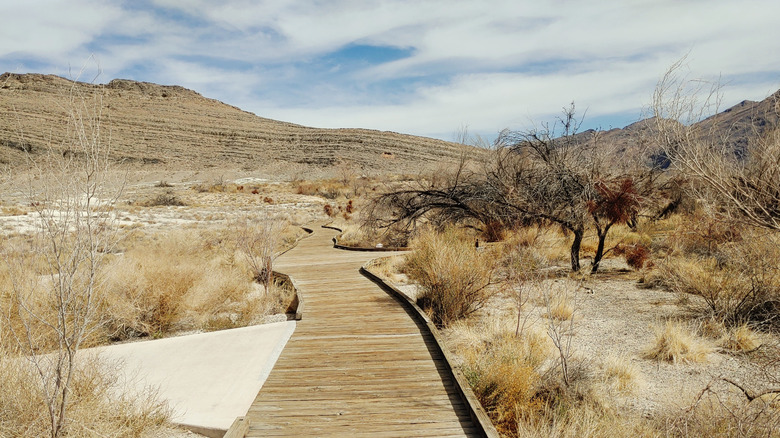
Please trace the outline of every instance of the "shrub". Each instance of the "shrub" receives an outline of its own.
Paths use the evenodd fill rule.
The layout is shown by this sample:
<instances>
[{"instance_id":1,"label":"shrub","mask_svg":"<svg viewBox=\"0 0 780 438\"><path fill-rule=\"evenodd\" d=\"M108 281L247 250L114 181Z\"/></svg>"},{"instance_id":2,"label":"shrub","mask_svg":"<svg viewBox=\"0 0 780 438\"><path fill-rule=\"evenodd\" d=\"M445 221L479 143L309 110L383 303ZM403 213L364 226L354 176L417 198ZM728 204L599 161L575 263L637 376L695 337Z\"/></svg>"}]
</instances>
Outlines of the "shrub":
<instances>
[{"instance_id":1,"label":"shrub","mask_svg":"<svg viewBox=\"0 0 780 438\"><path fill-rule=\"evenodd\" d=\"M467 343L456 350L464 359L463 371L478 399L502 436L517 436L518 423L522 417L535 414L542 409L542 404L535 397L542 387L545 362L549 359L552 351L544 335L535 331L528 331L522 336L512 336L509 326L505 329L497 328L492 329L468 327L464 324L457 324L452 328L455 335L466 339Z\"/></svg>"},{"instance_id":2,"label":"shrub","mask_svg":"<svg viewBox=\"0 0 780 438\"><path fill-rule=\"evenodd\" d=\"M623 255L626 262L631 268L638 270L644 268L651 254L649 249L646 245L639 243L635 244L629 245L619 245L612 251L617 255Z\"/></svg>"},{"instance_id":3,"label":"shrub","mask_svg":"<svg viewBox=\"0 0 780 438\"><path fill-rule=\"evenodd\" d=\"M705 257L715 255L723 244L741 241L742 235L737 224L724 218L717 217L711 214L700 210L689 216L683 216L675 231L670 237L671 244L680 254L692 254Z\"/></svg>"},{"instance_id":4,"label":"shrub","mask_svg":"<svg viewBox=\"0 0 780 438\"><path fill-rule=\"evenodd\" d=\"M171 191L166 191L166 192L159 194L143 204L148 207L161 206L182 206L186 205L178 196Z\"/></svg>"},{"instance_id":5,"label":"shrub","mask_svg":"<svg viewBox=\"0 0 780 438\"><path fill-rule=\"evenodd\" d=\"M482 231L482 237L485 241L490 242L498 242L504 240L505 236L507 232L505 225L499 221L488 221L485 225Z\"/></svg>"},{"instance_id":6,"label":"shrub","mask_svg":"<svg viewBox=\"0 0 780 438\"><path fill-rule=\"evenodd\" d=\"M730 325L738 325L749 322L761 325L777 327L780 323L780 266L777 262L780 258L780 240L777 235L764 235L722 245L715 256L697 259L673 258L663 263L661 267L671 288L676 292L694 294L702 297L712 315Z\"/></svg>"},{"instance_id":7,"label":"shrub","mask_svg":"<svg viewBox=\"0 0 780 438\"><path fill-rule=\"evenodd\" d=\"M323 180L321 181L299 181L295 183L294 187L297 194L311 196L319 196L328 199L335 199L342 195L348 188L341 182L334 180Z\"/></svg>"},{"instance_id":8,"label":"shrub","mask_svg":"<svg viewBox=\"0 0 780 438\"><path fill-rule=\"evenodd\" d=\"M412 280L418 283L421 289L417 303L430 314L437 325L444 326L469 315L483 306L490 295L489 287L492 283L495 257L489 251L477 251L470 239L466 240L453 228L449 228L442 232L426 232L413 241L412 246L416 250L408 256L404 270Z\"/></svg>"}]
</instances>

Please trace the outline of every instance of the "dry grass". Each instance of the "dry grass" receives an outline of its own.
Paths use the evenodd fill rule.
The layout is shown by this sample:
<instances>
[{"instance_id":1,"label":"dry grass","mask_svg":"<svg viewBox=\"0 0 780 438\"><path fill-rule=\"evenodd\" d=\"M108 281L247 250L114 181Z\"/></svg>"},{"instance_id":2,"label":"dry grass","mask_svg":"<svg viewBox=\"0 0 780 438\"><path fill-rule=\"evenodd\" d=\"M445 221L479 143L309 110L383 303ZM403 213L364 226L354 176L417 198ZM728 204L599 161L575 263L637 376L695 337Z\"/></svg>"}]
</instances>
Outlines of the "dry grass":
<instances>
[{"instance_id":1,"label":"dry grass","mask_svg":"<svg viewBox=\"0 0 780 438\"><path fill-rule=\"evenodd\" d=\"M756 350L761 344L761 340L757 333L752 330L745 324L729 329L717 342L720 347L733 352L748 352Z\"/></svg>"},{"instance_id":2,"label":"dry grass","mask_svg":"<svg viewBox=\"0 0 780 438\"><path fill-rule=\"evenodd\" d=\"M515 336L512 324L493 322L478 324L461 321L452 325L448 331L448 341L458 356L464 358L463 370L475 393L502 437L566 437L663 436L653 424L640 417L619 414L607 400L601 400L585 379L570 387L563 387L552 366L557 354L547 335L539 329L527 329L522 336ZM623 384L629 392L639 381L638 372L622 358L610 366L609 383L616 386Z\"/></svg>"},{"instance_id":3,"label":"dry grass","mask_svg":"<svg viewBox=\"0 0 780 438\"><path fill-rule=\"evenodd\" d=\"M136 243L116 260L101 303L102 311L106 316L101 328L103 337L115 340L139 336L161 336L172 331L236 327L257 323L264 315L284 312L290 298L286 288L274 288L269 294L253 281L254 274L237 252L233 242L223 233L215 234L192 230L170 233L165 236L149 236Z\"/></svg>"},{"instance_id":4,"label":"dry grass","mask_svg":"<svg viewBox=\"0 0 780 438\"><path fill-rule=\"evenodd\" d=\"M606 384L616 390L617 392L630 394L637 390L642 383L641 372L638 365L628 357L609 355L603 362L603 377Z\"/></svg>"},{"instance_id":5,"label":"dry grass","mask_svg":"<svg viewBox=\"0 0 780 438\"><path fill-rule=\"evenodd\" d=\"M152 388L140 393L127 394L117 378L116 364L108 364L97 357L81 354L81 358L72 383L72 401L68 406L66 429L63 435L76 437L89 436L137 437L158 436L163 429L170 427L170 410L165 402L161 401ZM8 350L3 350L0 358L0 436L7 437L15 436L40 437L49 435L51 430L40 388L40 381L30 365L25 359L18 357Z\"/></svg>"},{"instance_id":6,"label":"dry grass","mask_svg":"<svg viewBox=\"0 0 780 438\"><path fill-rule=\"evenodd\" d=\"M443 232L432 231L423 234L412 242L415 251L408 255L404 269L409 278L420 285L421 292L418 298L418 304L431 315L432 319L440 326L445 326L457 320L468 316L483 306L491 294L489 287L493 281L493 273L495 269L495 255L487 251L477 250L470 239L464 239L458 230L448 229Z\"/></svg>"},{"instance_id":7,"label":"dry grass","mask_svg":"<svg viewBox=\"0 0 780 438\"><path fill-rule=\"evenodd\" d=\"M451 331L456 353L464 359L464 373L478 398L503 436L517 436L517 426L522 416L538 411L542 403L535 399L542 385L545 365L552 355L552 349L548 339L543 333L529 330L522 336L514 336L512 328L496 324L488 327L471 325L461 322L454 324Z\"/></svg>"},{"instance_id":8,"label":"dry grass","mask_svg":"<svg viewBox=\"0 0 780 438\"><path fill-rule=\"evenodd\" d=\"M332 200L346 196L349 191L349 186L342 181L337 179L330 179L332 180L309 181L297 181L292 184L296 193L300 195L317 196Z\"/></svg>"},{"instance_id":9,"label":"dry grass","mask_svg":"<svg viewBox=\"0 0 780 438\"><path fill-rule=\"evenodd\" d=\"M568 295L564 294L565 295L557 295L550 298L549 309L546 315L548 317L558 321L567 321L573 318L575 310L575 308Z\"/></svg>"},{"instance_id":10,"label":"dry grass","mask_svg":"<svg viewBox=\"0 0 780 438\"><path fill-rule=\"evenodd\" d=\"M163 234L134 231L123 242L122 255L112 255L106 269L99 275L96 293L97 315L85 345L89 346L142 336L165 336L176 331L238 327L260 322L265 315L285 312L292 298L289 287L276 282L268 294L253 279L253 275L244 258L238 253L229 229L213 231L190 229ZM4 311L3 324L19 333L24 333L23 323L16 310L15 293L30 294L29 307L49 319L56 306L43 298L53 299L53 294L42 293L52 279L45 270L45 263L30 250L27 238L17 237L3 242L5 264L0 262L0 306ZM45 336L46 330L33 326L37 351L44 352L56 347L56 340ZM282 245L291 245L298 235L291 227L281 233ZM14 269L15 288L11 280L9 269ZM6 335L0 341L7 346L11 339Z\"/></svg>"},{"instance_id":11,"label":"dry grass","mask_svg":"<svg viewBox=\"0 0 780 438\"><path fill-rule=\"evenodd\" d=\"M405 278L400 272L405 262L405 257L401 255L396 256L384 257L372 260L368 265L371 272L392 283L397 283L405 279Z\"/></svg>"},{"instance_id":12,"label":"dry grass","mask_svg":"<svg viewBox=\"0 0 780 438\"><path fill-rule=\"evenodd\" d=\"M185 206L186 204L180 197L171 190L167 190L164 192L156 195L150 199L141 204L146 207L169 206Z\"/></svg>"},{"instance_id":13,"label":"dry grass","mask_svg":"<svg viewBox=\"0 0 780 438\"><path fill-rule=\"evenodd\" d=\"M21 208L20 206L4 206L0 208L0 212L5 216L18 216L27 215L29 212L29 210L25 208Z\"/></svg>"},{"instance_id":14,"label":"dry grass","mask_svg":"<svg viewBox=\"0 0 780 438\"><path fill-rule=\"evenodd\" d=\"M699 337L685 324L679 321L670 320L654 328L655 337L650 346L648 346L644 354L645 358L666 362L679 363L699 363L707 361L707 357L714 349L703 339Z\"/></svg>"},{"instance_id":15,"label":"dry grass","mask_svg":"<svg viewBox=\"0 0 780 438\"><path fill-rule=\"evenodd\" d=\"M664 436L671 437L691 437L776 438L780 436L780 397L775 395L765 399L759 399L749 403L744 400L735 400L706 388L699 396L692 401L688 407L680 411L671 411L655 420L656 427L664 432Z\"/></svg>"},{"instance_id":16,"label":"dry grass","mask_svg":"<svg viewBox=\"0 0 780 438\"><path fill-rule=\"evenodd\" d=\"M776 261L780 259L780 235L752 232L744 229L740 234L742 241L722 243L717 247L709 247L711 254L707 256L695 256L680 250L676 251L676 255L659 264L660 275L666 278L666 283L674 292L697 295L703 298L711 316L724 321L727 325L736 326L748 322L769 327L780 327L780 266Z\"/></svg>"}]
</instances>

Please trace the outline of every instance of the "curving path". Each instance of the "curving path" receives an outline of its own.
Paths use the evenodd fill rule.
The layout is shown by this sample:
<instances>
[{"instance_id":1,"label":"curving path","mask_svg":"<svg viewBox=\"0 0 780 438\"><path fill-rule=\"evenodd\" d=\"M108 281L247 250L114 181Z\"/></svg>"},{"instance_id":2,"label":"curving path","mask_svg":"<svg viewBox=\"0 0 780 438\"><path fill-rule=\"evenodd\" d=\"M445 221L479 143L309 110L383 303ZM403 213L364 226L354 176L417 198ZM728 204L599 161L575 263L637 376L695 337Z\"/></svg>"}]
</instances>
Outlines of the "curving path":
<instances>
[{"instance_id":1,"label":"curving path","mask_svg":"<svg viewBox=\"0 0 780 438\"><path fill-rule=\"evenodd\" d=\"M359 268L368 260L384 254L335 250L331 240L338 232L315 227L314 234L300 242L297 247L277 259L275 268L291 276L302 294L304 304L303 317L246 415L249 425L248 437L270 436L411 437L480 436L460 398L441 354L429 346L435 343L433 337L419 327L401 304L359 273Z\"/></svg>"}]
</instances>

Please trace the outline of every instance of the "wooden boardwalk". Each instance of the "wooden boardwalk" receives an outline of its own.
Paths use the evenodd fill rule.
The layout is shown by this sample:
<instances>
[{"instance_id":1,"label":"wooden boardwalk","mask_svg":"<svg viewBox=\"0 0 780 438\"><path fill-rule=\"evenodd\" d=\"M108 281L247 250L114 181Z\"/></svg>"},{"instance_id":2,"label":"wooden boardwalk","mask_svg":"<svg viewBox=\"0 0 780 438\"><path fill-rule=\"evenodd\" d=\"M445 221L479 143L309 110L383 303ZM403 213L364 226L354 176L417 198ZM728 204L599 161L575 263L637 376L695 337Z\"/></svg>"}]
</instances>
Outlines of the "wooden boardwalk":
<instances>
[{"instance_id":1,"label":"wooden boardwalk","mask_svg":"<svg viewBox=\"0 0 780 438\"><path fill-rule=\"evenodd\" d=\"M248 437L271 436L317 437L326 436L351 437L445 437L480 436L479 429L471 420L468 409L461 400L441 354L429 346L436 341L420 327L400 303L358 272L363 263L383 254L333 250L331 238L338 232L316 227L313 235L301 241L298 246L278 259L274 268L291 276L302 294L304 304L303 317L246 416L249 424Z\"/></svg>"}]
</instances>

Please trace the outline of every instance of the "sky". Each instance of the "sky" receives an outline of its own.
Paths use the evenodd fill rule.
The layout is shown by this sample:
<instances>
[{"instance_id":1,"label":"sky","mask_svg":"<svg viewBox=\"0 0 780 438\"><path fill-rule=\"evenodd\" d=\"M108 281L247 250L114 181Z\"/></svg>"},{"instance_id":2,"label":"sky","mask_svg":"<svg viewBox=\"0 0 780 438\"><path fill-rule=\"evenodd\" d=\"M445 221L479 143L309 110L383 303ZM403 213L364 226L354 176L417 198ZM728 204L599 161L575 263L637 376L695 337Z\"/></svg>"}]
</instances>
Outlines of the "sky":
<instances>
[{"instance_id":1,"label":"sky","mask_svg":"<svg viewBox=\"0 0 780 438\"><path fill-rule=\"evenodd\" d=\"M481 0L375 0L0 0L0 71L53 74L89 82L106 83L115 78L183 86L260 116L314 127L378 129L452 140L463 130L491 139L502 129L525 130L553 120L573 101L585 128L619 128L641 119L659 79L671 65L685 56L684 71L688 78L721 81L724 108L745 100L761 100L780 88L780 3L776 0Z\"/></svg>"}]
</instances>

